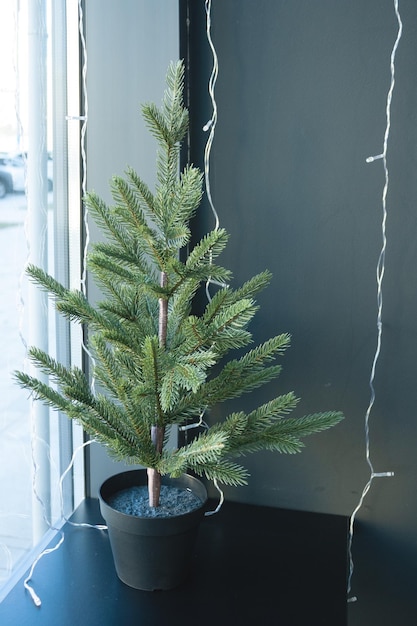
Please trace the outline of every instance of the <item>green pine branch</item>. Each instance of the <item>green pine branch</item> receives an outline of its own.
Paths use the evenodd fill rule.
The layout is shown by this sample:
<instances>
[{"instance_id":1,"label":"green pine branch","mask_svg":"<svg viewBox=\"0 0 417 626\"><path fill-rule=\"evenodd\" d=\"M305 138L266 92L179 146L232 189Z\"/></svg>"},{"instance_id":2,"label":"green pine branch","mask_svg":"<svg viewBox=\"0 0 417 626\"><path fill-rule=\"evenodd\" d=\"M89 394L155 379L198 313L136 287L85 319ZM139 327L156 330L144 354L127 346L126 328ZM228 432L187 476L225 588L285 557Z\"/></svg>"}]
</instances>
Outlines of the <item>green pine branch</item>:
<instances>
[{"instance_id":1,"label":"green pine branch","mask_svg":"<svg viewBox=\"0 0 417 626\"><path fill-rule=\"evenodd\" d=\"M190 224L201 202L203 174L190 164L180 172L180 149L188 128L188 110L183 106L184 64L180 62L169 65L163 105L147 104L142 107L145 122L158 144L156 164L156 185L152 190L132 168L128 168L125 176L114 176L111 182L113 204L109 205L93 192L86 195L86 205L103 234L104 241L93 244L88 253L88 269L101 291L102 299L94 306L80 290L69 290L44 271L32 265L27 270L30 279L51 296L57 310L68 319L83 326L89 341L88 348L94 358L90 367L100 392L92 391L88 377L78 368L66 368L37 347L30 349L30 358L42 377L15 372L16 380L39 400L78 421L90 435L104 444L116 457L147 466L162 474L178 475L188 470L226 484L239 485L247 482L247 471L232 459L263 449L289 453L300 452L305 437L337 424L343 416L337 412L318 413L297 418L287 416L299 402L293 393L281 394L248 413L233 413L179 450L156 450L150 430L157 426L164 434L164 447L171 424L184 424L219 403L239 397L273 381L279 376L281 365L278 361L290 344L289 334L281 334L253 347L250 323L259 308L255 297L271 282L269 271L261 272L237 288L232 288L232 273L218 262L228 242L228 235L223 228L214 228L193 245ZM193 307L195 295L210 280L222 285L211 298L201 315L196 315Z\"/></svg>"}]
</instances>

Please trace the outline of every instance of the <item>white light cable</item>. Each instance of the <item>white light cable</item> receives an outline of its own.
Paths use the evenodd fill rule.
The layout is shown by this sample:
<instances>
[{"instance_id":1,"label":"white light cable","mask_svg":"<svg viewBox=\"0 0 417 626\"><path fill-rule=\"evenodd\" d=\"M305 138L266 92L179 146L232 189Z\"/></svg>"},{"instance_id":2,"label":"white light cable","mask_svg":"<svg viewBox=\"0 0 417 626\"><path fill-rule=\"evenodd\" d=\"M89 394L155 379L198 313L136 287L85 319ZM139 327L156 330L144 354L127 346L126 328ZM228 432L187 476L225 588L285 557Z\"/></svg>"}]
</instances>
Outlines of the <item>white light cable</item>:
<instances>
[{"instance_id":1,"label":"white light cable","mask_svg":"<svg viewBox=\"0 0 417 626\"><path fill-rule=\"evenodd\" d=\"M51 526L51 530L56 530L60 535L58 542L53 547L44 549L33 562L27 577L25 578L24 583L24 587L29 593L36 607L40 607L42 603L40 598L35 591L33 587L29 583L33 575L34 570L40 560L44 556L53 552L57 550L62 544L64 540L64 533L59 529Z\"/></svg>"},{"instance_id":2,"label":"white light cable","mask_svg":"<svg viewBox=\"0 0 417 626\"><path fill-rule=\"evenodd\" d=\"M87 74L87 51L84 30L83 15L82 0L78 0L79 12L79 29L82 53L82 97L84 108L84 115L79 119L82 121L81 132L81 139L80 143L82 163L82 196L83 206L86 193L87 167L87 163L85 147L85 139L87 127L88 115ZM86 261L90 238L90 234L88 222L88 209L84 207L85 244L84 246L83 263L81 284L84 295L86 293L87 264Z\"/></svg>"},{"instance_id":3,"label":"white light cable","mask_svg":"<svg viewBox=\"0 0 417 626\"><path fill-rule=\"evenodd\" d=\"M200 415L199 420L198 422L194 422L187 425L181 426L179 428L180 431L185 432L191 429L197 428L201 427L208 428L208 425L203 421L204 413L205 415L205 411L204 409Z\"/></svg>"},{"instance_id":4,"label":"white light cable","mask_svg":"<svg viewBox=\"0 0 417 626\"><path fill-rule=\"evenodd\" d=\"M35 442L38 449L39 443L43 443L46 447L48 451L48 458L51 462L50 447L49 443L39 437L36 431L35 420L32 416L31 456L33 465L32 484L32 491L43 512L43 519L50 530L58 532L60 537L55 546L42 550L32 564L27 577L23 581L24 588L28 591L36 607L41 607L41 600L29 583L33 575L34 570L37 564L44 556L53 552L60 547L64 540L64 534L61 529L55 526L49 521L46 509L45 503L37 490L36 484L39 471L39 466L36 460ZM32 396L31 401L32 413L35 400Z\"/></svg>"},{"instance_id":5,"label":"white light cable","mask_svg":"<svg viewBox=\"0 0 417 626\"><path fill-rule=\"evenodd\" d=\"M205 0L206 20L206 32L208 41L213 57L213 62L212 71L209 79L208 88L212 106L212 116L204 126L203 131L209 131L209 135L206 144L204 154L204 170L206 191L208 200L215 219L215 230L219 229L219 218L212 199L210 183L210 157L217 121L217 105L215 97L215 86L218 74L218 59L215 47L212 40L211 33L211 0Z\"/></svg>"},{"instance_id":6,"label":"white light cable","mask_svg":"<svg viewBox=\"0 0 417 626\"><path fill-rule=\"evenodd\" d=\"M34 494L44 513L43 517L46 524L49 528L49 530L59 534L59 537L55 545L49 548L44 548L32 563L28 574L23 583L24 588L27 590L36 607L40 607L42 603L41 599L29 582L32 578L36 567L40 560L45 556L58 550L65 540L65 535L61 527L63 523L68 521L63 514L63 506L62 483L63 478L72 466L75 457L78 451L83 445L75 450L69 467L64 474L59 483L61 511L61 518L57 526L49 521L45 505L41 497L38 493L36 487L36 477L40 468L36 462L36 458L33 441L37 440L38 444L40 440L35 431L35 423L32 419L33 428L32 443L32 462L34 466L32 488ZM55 465L50 453L51 451L50 444L41 439L41 442L47 447L49 460L51 465ZM79 525L74 523L68 522L73 525ZM32 398L32 407L34 401ZM99 525L98 529L102 529Z\"/></svg>"},{"instance_id":7,"label":"white light cable","mask_svg":"<svg viewBox=\"0 0 417 626\"><path fill-rule=\"evenodd\" d=\"M82 0L78 0L79 18L79 30L82 54L82 97L84 114L78 118L82 123L81 128L80 145L82 165L82 181L81 185L84 227L85 237L83 253L83 261L81 281L81 290L85 296L87 292L87 257L90 240L90 232L88 220L89 215L88 208L85 202L85 198L87 191L87 160L85 146L85 142L88 118L88 103L87 80L87 67L88 63L86 42L84 32L84 17L82 4ZM82 339L82 348L89 358L93 366L95 362L91 353L85 344L84 339ZM92 375L91 384L91 389L94 394L95 388L95 379Z\"/></svg>"},{"instance_id":8,"label":"white light cable","mask_svg":"<svg viewBox=\"0 0 417 626\"><path fill-rule=\"evenodd\" d=\"M382 338L383 280L385 269L385 257L387 241L386 233L387 209L387 196L389 184L389 173L387 163L387 151L391 125L391 105L393 92L395 84L395 59L397 50L401 37L403 27L398 4L398 0L394 0L394 7L398 25L397 36L391 54L390 61L391 81L386 102L386 127L384 137L382 154L375 156L368 157L365 162L370 163L382 158L385 178L382 199L382 246L377 265L376 277L377 281L377 344L372 366L369 384L370 388L370 400L365 417L365 438L366 460L370 470L370 477L364 488L358 504L351 515L350 519L348 548L349 562L349 572L347 590L348 596L351 591L351 584L354 567L352 548L354 532L354 525L356 517L362 506L365 498L370 489L375 478L395 476L393 471L382 472L375 472L371 459L370 448L370 435L369 422L371 413L375 400L375 392L374 383L376 367L380 354ZM348 598L348 602L357 602L357 597L353 596Z\"/></svg>"},{"instance_id":9,"label":"white light cable","mask_svg":"<svg viewBox=\"0 0 417 626\"><path fill-rule=\"evenodd\" d=\"M78 29L81 46L82 60L81 74L82 78L81 84L82 90L81 98L83 103L83 115L73 115L69 114L65 117L67 121L77 121L81 122L80 140L81 164L81 188L84 232L85 236L82 259L82 263L80 283L80 287L83 294L87 295L87 257L90 240L90 232L88 220L89 213L85 202L85 198L87 191L87 160L85 146L85 142L88 118L87 68L87 50L84 32L84 16L82 4L82 0L78 0ZM89 358L90 362L94 364L94 358L85 343L82 337L81 342L82 349ZM95 380L92 376L91 385L91 389L94 394L95 388Z\"/></svg>"},{"instance_id":10,"label":"white light cable","mask_svg":"<svg viewBox=\"0 0 417 626\"><path fill-rule=\"evenodd\" d=\"M35 478L33 482L33 491L36 498L44 510L44 519L50 530L59 533L59 538L56 544L50 548L44 549L37 557L32 564L29 572L23 583L25 588L29 593L34 603L37 607L41 607L41 599L35 591L33 586L28 583L32 578L36 567L39 561L45 556L57 550L63 543L65 539L65 534L61 527L64 522L72 526L82 528L90 528L102 531L107 530L107 526L102 524L92 524L81 522L74 522L68 519L64 514L63 486L63 482L66 476L72 468L78 453L88 445L94 442L94 440L88 440L77 447L73 453L71 460L68 466L61 476L59 482L59 493L61 509L61 518L58 526L51 524L47 518L44 503L37 492ZM38 468L34 454L33 453L32 460L35 466L34 471L34 477L37 474ZM52 464L53 462L52 457L48 456ZM49 451L50 446L44 442Z\"/></svg>"},{"instance_id":11,"label":"white light cable","mask_svg":"<svg viewBox=\"0 0 417 626\"><path fill-rule=\"evenodd\" d=\"M211 73L209 78L208 89L212 106L212 116L204 126L203 131L209 133L204 152L204 173L206 192L209 204L215 220L215 225L214 230L218 230L220 226L219 218L213 202L210 183L210 156L217 120L217 105L215 97L215 86L218 74L218 59L216 51L211 35L211 0L205 0L206 22L206 32L207 38L213 57L213 64ZM187 431L195 428L202 427L208 430L209 426L203 420L205 408L200 415L199 421L183 426L179 427L179 431ZM214 511L205 512L206 516L211 515L219 511L224 501L224 494L215 478L213 482L219 494L220 498L219 504ZM225 283L221 283L208 278L205 288L207 299L211 302L210 285L215 284L223 288L227 286ZM189 25L189 20L187 15L187 28Z\"/></svg>"},{"instance_id":12,"label":"white light cable","mask_svg":"<svg viewBox=\"0 0 417 626\"><path fill-rule=\"evenodd\" d=\"M205 0L206 22L206 29L207 39L212 53L213 61L212 71L209 79L208 88L212 106L212 115L210 119L203 128L205 132L209 131L209 135L206 143L204 155L204 167L205 183L207 196L215 221L215 230L218 230L220 225L219 218L212 199L210 181L210 160L211 150L217 122L217 103L215 97L215 86L217 79L219 67L217 53L211 35L211 0ZM224 494L215 478L213 482L219 494L220 499L218 505L215 510L206 512L205 516L213 515L219 511L224 501ZM206 295L210 303L211 297L209 288L211 284L215 284L223 288L227 286L223 283L219 283L209 278L206 283ZM200 415L200 421L202 421L205 411Z\"/></svg>"},{"instance_id":13,"label":"white light cable","mask_svg":"<svg viewBox=\"0 0 417 626\"><path fill-rule=\"evenodd\" d=\"M214 510L205 512L205 516L210 516L218 513L220 510L224 502L224 493L222 489L220 487L216 478L213 478L213 483L219 493L219 502L217 506Z\"/></svg>"},{"instance_id":14,"label":"white light cable","mask_svg":"<svg viewBox=\"0 0 417 626\"><path fill-rule=\"evenodd\" d=\"M217 80L219 67L217 53L211 35L211 0L205 0L206 22L206 33L208 42L212 53L213 61L213 65L208 84L208 90L212 107L212 116L203 127L203 131L209 133L204 152L204 173L206 192L208 201L215 220L215 225L214 230L218 230L220 226L219 217L212 198L210 180L210 158L212 146L214 138L217 121L217 103L215 97L215 85ZM209 289L212 283L222 288L226 287L227 285L209 278L206 283L206 295L209 301L211 301L211 297Z\"/></svg>"},{"instance_id":15,"label":"white light cable","mask_svg":"<svg viewBox=\"0 0 417 626\"><path fill-rule=\"evenodd\" d=\"M74 464L76 456L80 450L84 449L86 446L90 445L96 441L92 439L86 441L76 448L76 449L73 453L71 460L67 468L62 474L60 478L59 485L59 490L61 506L61 514L64 521L70 525L77 527L91 528L99 530L107 530L107 526L102 524L92 524L81 522L73 522L68 519L64 514L63 487L63 482L66 476L72 468Z\"/></svg>"}]
</instances>

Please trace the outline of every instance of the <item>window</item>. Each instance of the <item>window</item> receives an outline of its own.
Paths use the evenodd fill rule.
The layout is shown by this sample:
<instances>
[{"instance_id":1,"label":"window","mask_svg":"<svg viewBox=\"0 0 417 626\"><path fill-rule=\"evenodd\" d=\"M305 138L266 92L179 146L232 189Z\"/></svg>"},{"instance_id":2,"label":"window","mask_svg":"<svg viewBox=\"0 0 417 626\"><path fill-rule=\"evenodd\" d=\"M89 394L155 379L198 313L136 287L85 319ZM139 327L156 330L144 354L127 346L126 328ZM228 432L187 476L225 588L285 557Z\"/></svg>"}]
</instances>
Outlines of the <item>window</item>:
<instances>
[{"instance_id":1,"label":"window","mask_svg":"<svg viewBox=\"0 0 417 626\"><path fill-rule=\"evenodd\" d=\"M67 516L83 496L82 454L60 490L60 478L76 447L82 442L82 433L63 416L58 416L39 403L32 403L26 392L16 386L12 378L12 370L25 368L25 345L38 345L64 362L80 365L82 360L80 331L56 316L46 296L24 278L24 267L27 261L41 266L65 284L79 287L81 271L80 148L80 76L79 4L77 0L3 0L1 4L0 37L1 62L0 83L0 209L0 332L2 351L0 362L0 494L0 601L18 573L40 544L51 526L60 523L62 512Z\"/></svg>"}]
</instances>

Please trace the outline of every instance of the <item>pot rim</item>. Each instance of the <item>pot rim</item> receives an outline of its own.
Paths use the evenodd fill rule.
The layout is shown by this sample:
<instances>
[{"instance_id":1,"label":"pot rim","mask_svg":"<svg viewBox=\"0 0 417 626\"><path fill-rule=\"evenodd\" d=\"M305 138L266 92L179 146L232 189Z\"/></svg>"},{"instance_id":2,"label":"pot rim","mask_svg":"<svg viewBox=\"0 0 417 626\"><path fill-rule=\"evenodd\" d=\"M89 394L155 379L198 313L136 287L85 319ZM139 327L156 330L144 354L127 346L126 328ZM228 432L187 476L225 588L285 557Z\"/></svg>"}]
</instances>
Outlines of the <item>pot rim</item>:
<instances>
[{"instance_id":1,"label":"pot rim","mask_svg":"<svg viewBox=\"0 0 417 626\"><path fill-rule=\"evenodd\" d=\"M108 502L108 498L115 493L132 486L147 486L147 469L141 469L129 470L117 473L107 478L101 485L99 491L99 499L101 512L104 518L111 516L113 524L116 517L121 523L124 520L140 520L154 524L166 524L169 520L178 519L188 519L191 517L198 517L202 514L202 510L207 503L208 497L206 488L202 481L192 475L185 473L177 478L172 478L168 476L162 476L162 484L168 485L174 484L180 488L191 490L197 498L201 501L201 505L191 510L181 514L162 517L139 516L119 511L113 507Z\"/></svg>"}]
</instances>

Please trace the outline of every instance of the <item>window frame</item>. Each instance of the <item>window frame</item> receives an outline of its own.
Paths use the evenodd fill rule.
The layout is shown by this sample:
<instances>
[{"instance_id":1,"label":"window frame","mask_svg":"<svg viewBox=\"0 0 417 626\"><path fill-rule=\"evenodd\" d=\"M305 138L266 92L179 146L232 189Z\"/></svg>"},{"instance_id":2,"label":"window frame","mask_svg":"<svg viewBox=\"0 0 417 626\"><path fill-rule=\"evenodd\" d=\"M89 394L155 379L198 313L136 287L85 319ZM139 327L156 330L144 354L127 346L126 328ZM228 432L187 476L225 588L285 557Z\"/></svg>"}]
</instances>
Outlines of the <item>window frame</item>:
<instances>
[{"instance_id":1,"label":"window frame","mask_svg":"<svg viewBox=\"0 0 417 626\"><path fill-rule=\"evenodd\" d=\"M83 121L83 92L80 73L83 61L81 29L82 4L77 0L41 0L38 4L40 30L47 21L47 11L50 11L47 32L50 38L50 56L51 104L53 145L53 229L52 237L54 253L53 266L49 265L47 270L53 272L55 278L70 288L79 288L82 279L84 252L84 239L82 193L82 180L85 163L82 158L81 125ZM63 415L51 415L51 408L38 421L35 415L35 428L32 432L32 453L39 455L33 464L34 472L33 484L39 479L40 493L33 496L32 521L33 546L13 567L9 576L0 587L0 603L15 585L27 568L35 561L85 496L84 432L80 426ZM54 332L53 346L47 348L62 364L83 367L82 329L59 316L51 305L47 305L48 311L47 334ZM24 164L31 175L45 173L45 180L33 187L36 198L45 190L46 174L42 161L47 149L45 144L41 154L36 154L36 163ZM27 229L27 242L29 251L37 230ZM57 468L50 462L48 448L50 444ZM43 518L45 505L49 519L47 524ZM61 484L61 478L72 462L71 467ZM32 199L33 211L40 209ZM46 39L47 35L42 32L39 36ZM32 122L29 116L28 133ZM25 306L32 302L30 296ZM44 307L46 301L38 300ZM28 14L29 21L35 17ZM46 315L43 309L39 315ZM32 34L29 26L28 37Z\"/></svg>"}]
</instances>

